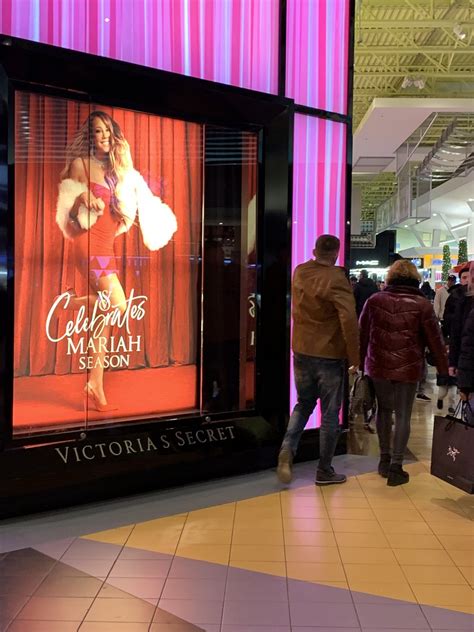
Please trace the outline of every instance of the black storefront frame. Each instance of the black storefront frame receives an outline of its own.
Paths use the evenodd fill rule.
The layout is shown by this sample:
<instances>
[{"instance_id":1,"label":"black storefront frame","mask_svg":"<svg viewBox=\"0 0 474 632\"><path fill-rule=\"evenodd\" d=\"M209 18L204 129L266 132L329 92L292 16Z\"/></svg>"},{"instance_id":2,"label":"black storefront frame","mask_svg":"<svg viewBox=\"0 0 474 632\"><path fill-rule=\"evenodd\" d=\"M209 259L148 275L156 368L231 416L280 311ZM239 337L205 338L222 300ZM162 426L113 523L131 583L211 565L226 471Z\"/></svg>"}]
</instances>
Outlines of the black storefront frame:
<instances>
[{"instance_id":1,"label":"black storefront frame","mask_svg":"<svg viewBox=\"0 0 474 632\"><path fill-rule=\"evenodd\" d=\"M0 232L5 263L6 282L0 289L0 301L7 306L0 316L1 379L0 414L2 438L0 457L0 516L26 511L166 485L180 484L191 480L267 467L273 462L288 408L288 347L289 317L287 302L289 277L285 266L276 269L272 264L283 247L285 259L290 255L293 102L287 99L34 43L3 37L0 41L2 116L0 161L2 172L7 174L7 181L0 191ZM176 425L176 416L100 427L39 435L35 438L14 439L12 435L14 308L14 136L12 97L18 89L88 101L196 122L259 132L258 261L257 288L260 306L257 324L257 403L254 411L183 416ZM150 442L160 450L157 436L183 440L185 434L194 445L173 446L172 452L160 457L165 466L157 466L146 449ZM200 443L210 437L214 444L201 449ZM273 350L271 357L263 351L271 346ZM103 457L110 447L113 453Z\"/></svg>"}]
</instances>

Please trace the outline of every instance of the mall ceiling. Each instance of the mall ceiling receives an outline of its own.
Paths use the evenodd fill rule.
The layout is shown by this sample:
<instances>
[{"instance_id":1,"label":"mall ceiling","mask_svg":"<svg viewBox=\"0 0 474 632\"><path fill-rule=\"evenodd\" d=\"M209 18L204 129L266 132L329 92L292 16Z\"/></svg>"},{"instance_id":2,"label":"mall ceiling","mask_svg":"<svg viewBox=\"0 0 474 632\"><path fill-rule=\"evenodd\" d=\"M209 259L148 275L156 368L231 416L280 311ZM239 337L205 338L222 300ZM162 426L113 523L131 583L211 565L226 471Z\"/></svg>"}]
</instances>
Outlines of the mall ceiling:
<instances>
[{"instance_id":1,"label":"mall ceiling","mask_svg":"<svg viewBox=\"0 0 474 632\"><path fill-rule=\"evenodd\" d=\"M455 98L474 99L474 0L356 0L354 102L354 130L361 129L361 123L368 113L375 98ZM354 173L353 183L362 189L362 210L368 220L379 205L393 193L396 185L395 173L391 170L376 174ZM448 123L449 116L439 116L422 141L427 150L436 143ZM472 117L465 119L472 132Z\"/></svg>"}]
</instances>

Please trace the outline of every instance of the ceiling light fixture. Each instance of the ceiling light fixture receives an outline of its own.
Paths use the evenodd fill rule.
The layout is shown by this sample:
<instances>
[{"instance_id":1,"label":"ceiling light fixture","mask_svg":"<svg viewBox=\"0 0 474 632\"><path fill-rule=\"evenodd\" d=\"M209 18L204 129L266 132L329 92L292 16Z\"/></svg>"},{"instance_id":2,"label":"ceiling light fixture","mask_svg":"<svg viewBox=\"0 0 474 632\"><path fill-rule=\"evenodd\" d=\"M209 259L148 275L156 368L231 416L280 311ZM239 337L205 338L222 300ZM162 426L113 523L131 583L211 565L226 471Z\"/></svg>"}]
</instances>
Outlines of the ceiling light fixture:
<instances>
[{"instance_id":1,"label":"ceiling light fixture","mask_svg":"<svg viewBox=\"0 0 474 632\"><path fill-rule=\"evenodd\" d=\"M424 88L425 86L425 80L419 77L417 78L412 77L408 76L405 76L402 83L401 87L402 89L406 89L411 87L415 87L419 89L420 90Z\"/></svg>"},{"instance_id":2,"label":"ceiling light fixture","mask_svg":"<svg viewBox=\"0 0 474 632\"><path fill-rule=\"evenodd\" d=\"M470 226L471 222L469 221L467 221L463 223L453 227L451 227L451 231L455 231L459 230L468 226Z\"/></svg>"},{"instance_id":3,"label":"ceiling light fixture","mask_svg":"<svg viewBox=\"0 0 474 632\"><path fill-rule=\"evenodd\" d=\"M463 40L466 38L466 34L463 30L462 26L459 24L455 24L453 28L453 33L459 38L457 39Z\"/></svg>"}]
</instances>

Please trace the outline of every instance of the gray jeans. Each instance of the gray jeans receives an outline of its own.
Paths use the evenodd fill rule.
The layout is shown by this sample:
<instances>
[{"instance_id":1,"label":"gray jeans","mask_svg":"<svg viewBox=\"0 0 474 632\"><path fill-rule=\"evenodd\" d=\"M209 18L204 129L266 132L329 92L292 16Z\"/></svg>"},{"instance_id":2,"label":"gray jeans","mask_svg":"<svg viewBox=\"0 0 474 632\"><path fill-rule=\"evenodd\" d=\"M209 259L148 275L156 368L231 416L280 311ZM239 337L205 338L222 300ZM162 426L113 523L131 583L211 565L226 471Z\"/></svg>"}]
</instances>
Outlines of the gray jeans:
<instances>
[{"instance_id":1,"label":"gray jeans","mask_svg":"<svg viewBox=\"0 0 474 632\"><path fill-rule=\"evenodd\" d=\"M412 409L417 387L417 383L407 383L395 381L373 379L377 401L377 416L376 423L381 455L391 455L392 423L392 413L395 412L395 429L393 441L393 453L390 461L395 464L402 464L410 433L410 425Z\"/></svg>"},{"instance_id":2,"label":"gray jeans","mask_svg":"<svg viewBox=\"0 0 474 632\"><path fill-rule=\"evenodd\" d=\"M339 424L339 416L342 400L342 396L344 372L344 361L310 356L294 353L294 369L295 381L298 397L298 401L291 415L285 436L281 447L290 451L295 454L302 434L307 422L319 399L321 404L320 453L319 469L326 471L330 470L340 431Z\"/></svg>"}]
</instances>

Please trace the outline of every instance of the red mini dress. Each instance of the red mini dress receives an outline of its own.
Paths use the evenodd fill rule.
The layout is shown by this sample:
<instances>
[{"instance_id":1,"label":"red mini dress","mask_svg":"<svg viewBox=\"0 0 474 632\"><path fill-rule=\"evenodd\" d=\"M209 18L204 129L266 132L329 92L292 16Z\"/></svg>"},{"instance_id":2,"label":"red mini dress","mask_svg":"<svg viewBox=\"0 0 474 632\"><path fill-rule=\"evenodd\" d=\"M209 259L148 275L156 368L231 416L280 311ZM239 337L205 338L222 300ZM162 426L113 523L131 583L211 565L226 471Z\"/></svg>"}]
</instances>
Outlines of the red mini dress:
<instances>
[{"instance_id":1,"label":"red mini dress","mask_svg":"<svg viewBox=\"0 0 474 632\"><path fill-rule=\"evenodd\" d=\"M90 182L90 190L95 197L102 199L105 205L103 213L89 230L82 231L74 240L75 246L74 254L76 266L83 271L86 267L92 283L96 282L102 277L118 272L118 268L114 248L115 237L120 222L114 214L111 208L111 192L108 187L94 182Z\"/></svg>"}]
</instances>

